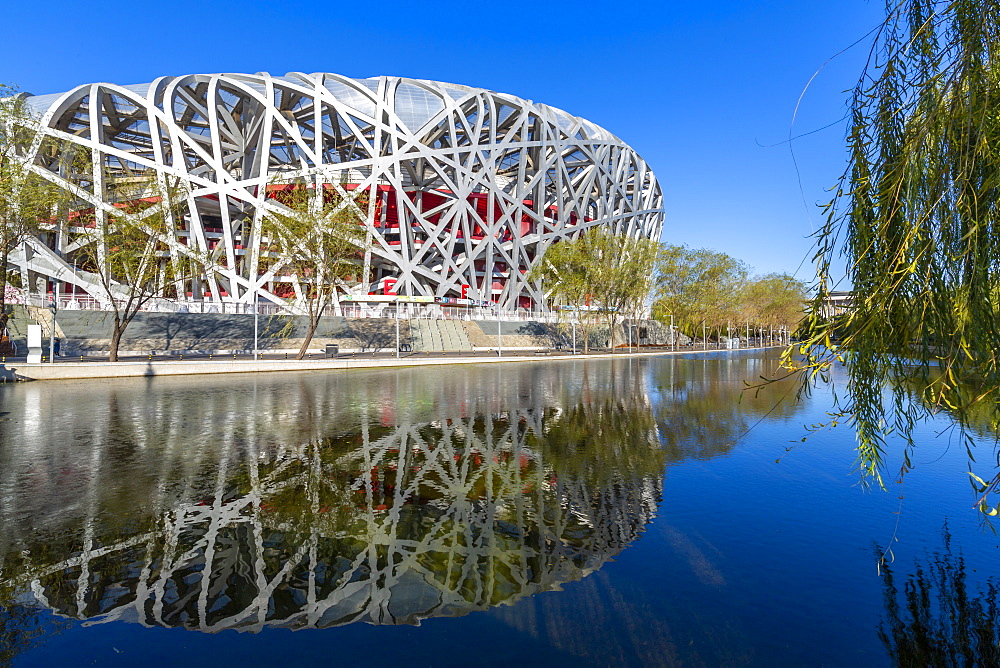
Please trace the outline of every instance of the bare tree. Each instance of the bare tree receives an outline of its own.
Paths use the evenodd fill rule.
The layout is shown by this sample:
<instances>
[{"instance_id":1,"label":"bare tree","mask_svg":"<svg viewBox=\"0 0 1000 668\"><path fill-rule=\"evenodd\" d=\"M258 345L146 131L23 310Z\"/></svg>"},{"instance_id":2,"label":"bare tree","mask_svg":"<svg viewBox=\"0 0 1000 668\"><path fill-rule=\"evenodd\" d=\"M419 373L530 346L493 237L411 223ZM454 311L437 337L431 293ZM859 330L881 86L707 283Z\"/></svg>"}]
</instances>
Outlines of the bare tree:
<instances>
[{"instance_id":1,"label":"bare tree","mask_svg":"<svg viewBox=\"0 0 1000 668\"><path fill-rule=\"evenodd\" d=\"M187 194L175 183L157 183L145 177L128 177L106 178L107 200L105 216L83 222L73 240L79 244L77 255L82 270L90 272L96 276L113 317L109 353L110 362L117 361L120 344L126 329L138 313L154 298L164 295L171 285L192 276L208 258L196 259L188 253L186 262L171 262L167 244L175 242L174 226L182 219L186 210Z\"/></svg>"},{"instance_id":2,"label":"bare tree","mask_svg":"<svg viewBox=\"0 0 1000 668\"><path fill-rule=\"evenodd\" d=\"M367 204L355 201L367 196L363 193L355 197L345 197L306 181L294 179L272 185L273 202L264 219L265 236L269 242L268 250L276 257L271 270L286 272L295 282L299 302L305 308L308 319L307 330L296 359L304 358L324 312L332 303L338 288L350 280L362 280L361 254L366 242L361 208Z\"/></svg>"}]
</instances>

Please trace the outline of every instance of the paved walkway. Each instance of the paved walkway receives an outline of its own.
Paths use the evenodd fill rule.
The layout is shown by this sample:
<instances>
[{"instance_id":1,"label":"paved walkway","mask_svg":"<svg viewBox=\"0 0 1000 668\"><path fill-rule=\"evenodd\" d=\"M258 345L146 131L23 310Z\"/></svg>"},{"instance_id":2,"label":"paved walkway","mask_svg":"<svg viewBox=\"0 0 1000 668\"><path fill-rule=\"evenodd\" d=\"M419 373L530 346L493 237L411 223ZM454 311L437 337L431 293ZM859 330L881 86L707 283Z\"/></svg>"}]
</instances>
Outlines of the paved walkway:
<instances>
[{"instance_id":1,"label":"paved walkway","mask_svg":"<svg viewBox=\"0 0 1000 668\"><path fill-rule=\"evenodd\" d=\"M370 368L588 359L598 359L704 353L740 352L754 349L742 350L683 348L676 351L663 347L629 351L622 349L613 354L609 351L593 352L587 355L543 350L507 350L499 357L496 350L458 353L401 353L399 358L392 352L370 353L346 353L332 358L315 352L302 361L289 354L263 354L255 361L252 355L138 356L123 358L113 363L104 358L60 358L54 363L28 364L25 358L4 358L0 363L0 382L23 380L60 380L228 373L253 373L278 371L337 370Z\"/></svg>"}]
</instances>

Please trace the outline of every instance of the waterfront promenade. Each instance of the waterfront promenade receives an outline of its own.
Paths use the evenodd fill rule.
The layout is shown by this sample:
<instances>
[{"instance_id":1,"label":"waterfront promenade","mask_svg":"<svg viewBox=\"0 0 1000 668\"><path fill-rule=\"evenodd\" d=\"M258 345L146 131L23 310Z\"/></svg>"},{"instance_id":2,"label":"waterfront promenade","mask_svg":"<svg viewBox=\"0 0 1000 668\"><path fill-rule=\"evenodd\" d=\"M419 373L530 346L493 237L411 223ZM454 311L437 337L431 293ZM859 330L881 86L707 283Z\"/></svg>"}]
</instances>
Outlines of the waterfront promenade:
<instances>
[{"instance_id":1,"label":"waterfront promenade","mask_svg":"<svg viewBox=\"0 0 1000 668\"><path fill-rule=\"evenodd\" d=\"M74 380L232 373L255 373L289 371L328 371L371 368L452 365L598 359L743 352L762 348L725 349L681 347L677 351L660 347L652 349L606 351L571 354L546 349L505 351L498 357L496 350L458 353L403 353L398 359L393 352L345 354L330 358L316 352L302 360L289 359L283 354L263 354L255 361L252 355L199 355L186 358L175 356L136 356L112 362L95 358L70 358L51 363L46 362L30 364L23 358L9 358L0 363L0 382L39 380Z\"/></svg>"}]
</instances>

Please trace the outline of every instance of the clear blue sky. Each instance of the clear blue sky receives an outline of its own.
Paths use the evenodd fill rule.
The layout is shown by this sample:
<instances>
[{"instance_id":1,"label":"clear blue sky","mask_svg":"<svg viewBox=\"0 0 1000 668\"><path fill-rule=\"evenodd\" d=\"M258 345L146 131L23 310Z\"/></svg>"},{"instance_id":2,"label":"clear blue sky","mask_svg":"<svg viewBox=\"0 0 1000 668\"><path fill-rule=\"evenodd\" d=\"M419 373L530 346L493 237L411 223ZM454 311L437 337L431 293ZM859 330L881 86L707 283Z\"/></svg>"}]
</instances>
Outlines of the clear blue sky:
<instances>
[{"instance_id":1,"label":"clear blue sky","mask_svg":"<svg viewBox=\"0 0 1000 668\"><path fill-rule=\"evenodd\" d=\"M329 71L355 77L394 75L454 82L506 92L552 105L602 125L632 145L655 170L664 191L666 215L663 240L723 251L750 263L758 272L795 271L812 246L808 236L822 218L816 204L825 200L844 164L843 123L795 141L798 175L786 142L790 135L811 132L843 118L847 91L855 82L867 50L857 47L822 67L827 60L863 36L881 19L882 3L851 0L834 3L782 0L762 4L724 0L712 3L652 2L593 3L581 2L343 3L286 1L233 3L205 1L71 2L5 2L5 39L0 41L0 80L36 94L60 92L79 84L102 81L126 84L147 82L160 75L202 72ZM818 69L822 68L803 100L794 128L790 125L800 93ZM810 261L798 273L805 278L813 275Z\"/></svg>"}]
</instances>

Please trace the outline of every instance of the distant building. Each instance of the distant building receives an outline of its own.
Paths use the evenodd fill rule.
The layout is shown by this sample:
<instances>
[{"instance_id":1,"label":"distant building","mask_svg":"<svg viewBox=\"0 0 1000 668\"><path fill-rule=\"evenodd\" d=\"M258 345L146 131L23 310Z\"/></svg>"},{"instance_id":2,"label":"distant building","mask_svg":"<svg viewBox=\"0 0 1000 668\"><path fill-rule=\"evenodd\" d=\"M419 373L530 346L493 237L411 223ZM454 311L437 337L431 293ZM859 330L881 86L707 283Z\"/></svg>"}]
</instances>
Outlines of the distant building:
<instances>
[{"instance_id":1,"label":"distant building","mask_svg":"<svg viewBox=\"0 0 1000 668\"><path fill-rule=\"evenodd\" d=\"M853 293L849 291L833 291L828 294L821 307L821 315L825 317L834 317L848 312L852 307Z\"/></svg>"},{"instance_id":2,"label":"distant building","mask_svg":"<svg viewBox=\"0 0 1000 668\"><path fill-rule=\"evenodd\" d=\"M51 291L58 276L60 293L100 291L93 276L71 269L78 244L97 242L98 223L115 210L107 200L107 183L153 172L177 178L189 194L185 213L170 239L163 239L162 263L189 258L205 265L200 277L180 279L165 289L165 297L251 304L256 296L277 303L304 298L307 278L287 274L279 257L270 256L259 222L265 211L276 206L271 185L280 179L302 178L346 198L364 191L362 217L374 243L356 280L341 287L341 297L353 301L380 294L385 302L397 295L444 303L497 303L503 308L548 309L541 286L526 280L526 272L552 243L598 225L637 238L659 239L663 218L661 190L650 168L629 146L603 128L558 109L510 95L460 85L392 77L353 79L327 73L256 74L200 74L161 78L143 85L87 84L65 93L28 97L47 135L90 149L93 163L79 205L92 222L54 224L29 250L13 257L32 284ZM35 167L57 180L66 172L57 156L39 155Z\"/></svg>"}]
</instances>

